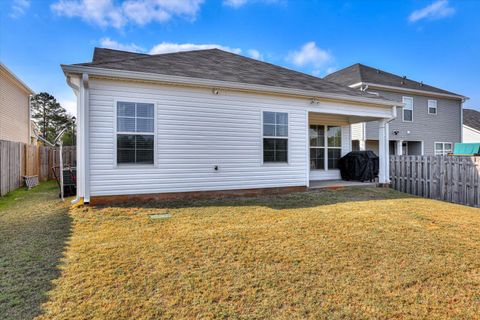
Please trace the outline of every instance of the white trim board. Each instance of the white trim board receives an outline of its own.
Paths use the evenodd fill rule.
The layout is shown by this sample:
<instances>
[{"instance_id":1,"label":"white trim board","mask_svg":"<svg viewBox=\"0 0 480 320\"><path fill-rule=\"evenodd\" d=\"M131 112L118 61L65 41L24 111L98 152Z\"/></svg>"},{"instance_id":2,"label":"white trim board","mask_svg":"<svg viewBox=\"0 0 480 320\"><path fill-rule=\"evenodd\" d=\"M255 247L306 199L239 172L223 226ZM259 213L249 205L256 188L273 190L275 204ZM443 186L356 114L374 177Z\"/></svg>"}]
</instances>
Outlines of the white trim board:
<instances>
[{"instance_id":1,"label":"white trim board","mask_svg":"<svg viewBox=\"0 0 480 320\"><path fill-rule=\"evenodd\" d=\"M459 95L450 94L433 92L429 91L414 89L398 87L394 86L384 85L367 82L359 82L348 86L352 88L357 88L365 85L371 87L388 90L399 92L404 92L422 95L427 96L437 97L441 97L457 99L464 101L469 99L468 97Z\"/></svg>"}]
</instances>

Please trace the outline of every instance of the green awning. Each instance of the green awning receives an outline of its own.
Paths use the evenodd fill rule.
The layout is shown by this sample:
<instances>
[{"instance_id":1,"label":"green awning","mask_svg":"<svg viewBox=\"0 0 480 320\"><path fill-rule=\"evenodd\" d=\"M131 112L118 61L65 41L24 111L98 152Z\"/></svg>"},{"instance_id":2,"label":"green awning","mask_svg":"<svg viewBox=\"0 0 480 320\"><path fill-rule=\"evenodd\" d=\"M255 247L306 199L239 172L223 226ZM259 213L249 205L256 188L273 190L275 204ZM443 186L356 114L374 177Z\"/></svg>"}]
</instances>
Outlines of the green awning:
<instances>
[{"instance_id":1,"label":"green awning","mask_svg":"<svg viewBox=\"0 0 480 320\"><path fill-rule=\"evenodd\" d=\"M480 154L480 143L456 143L454 147L454 155L475 155Z\"/></svg>"}]
</instances>

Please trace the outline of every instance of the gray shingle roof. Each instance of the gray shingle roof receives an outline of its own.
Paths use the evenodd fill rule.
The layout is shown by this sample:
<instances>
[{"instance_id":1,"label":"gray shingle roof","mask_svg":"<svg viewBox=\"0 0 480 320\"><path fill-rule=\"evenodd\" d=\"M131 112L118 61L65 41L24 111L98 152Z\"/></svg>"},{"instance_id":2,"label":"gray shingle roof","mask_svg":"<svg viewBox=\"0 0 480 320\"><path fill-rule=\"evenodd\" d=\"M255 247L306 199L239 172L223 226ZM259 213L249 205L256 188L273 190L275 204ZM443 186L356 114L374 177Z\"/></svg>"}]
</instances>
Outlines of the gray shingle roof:
<instances>
[{"instance_id":1,"label":"gray shingle roof","mask_svg":"<svg viewBox=\"0 0 480 320\"><path fill-rule=\"evenodd\" d=\"M306 90L311 90L326 93L383 100L387 99L331 82L303 73L217 49L199 50L152 55L142 54L99 48L95 48L93 62L77 64L76 65L119 70L154 73L158 74L234 82Z\"/></svg>"},{"instance_id":2,"label":"gray shingle roof","mask_svg":"<svg viewBox=\"0 0 480 320\"><path fill-rule=\"evenodd\" d=\"M324 77L325 80L348 86L361 82L365 82L374 84L385 85L408 89L420 90L429 92L455 95L462 97L461 95L454 93L428 85L381 70L361 64L355 64L335 72Z\"/></svg>"},{"instance_id":3,"label":"gray shingle roof","mask_svg":"<svg viewBox=\"0 0 480 320\"><path fill-rule=\"evenodd\" d=\"M464 125L468 126L477 130L480 130L480 112L475 110L469 109L464 109L463 112L463 121Z\"/></svg>"},{"instance_id":4,"label":"gray shingle roof","mask_svg":"<svg viewBox=\"0 0 480 320\"><path fill-rule=\"evenodd\" d=\"M122 51L110 49L102 48L95 48L92 60L93 63L100 63L109 61L110 62L127 59L148 56L147 54L138 53Z\"/></svg>"}]
</instances>

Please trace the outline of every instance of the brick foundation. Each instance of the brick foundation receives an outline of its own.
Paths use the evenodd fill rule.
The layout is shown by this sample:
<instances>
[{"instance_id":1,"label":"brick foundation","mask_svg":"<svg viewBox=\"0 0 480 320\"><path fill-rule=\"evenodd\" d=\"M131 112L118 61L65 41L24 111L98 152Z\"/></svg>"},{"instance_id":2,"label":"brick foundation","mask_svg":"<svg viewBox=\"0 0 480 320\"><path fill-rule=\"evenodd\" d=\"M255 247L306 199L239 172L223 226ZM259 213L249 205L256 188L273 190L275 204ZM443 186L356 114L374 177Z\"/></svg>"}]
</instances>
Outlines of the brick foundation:
<instances>
[{"instance_id":1,"label":"brick foundation","mask_svg":"<svg viewBox=\"0 0 480 320\"><path fill-rule=\"evenodd\" d=\"M261 195L267 195L284 194L294 192L300 192L308 190L305 186L299 186L295 187L268 188L248 189L227 190L219 191L209 191L187 192L164 193L150 194L126 195L100 196L91 197L89 204L94 206L97 205L102 205L115 204L129 202L163 201L181 200L225 198L244 197L253 197Z\"/></svg>"}]
</instances>

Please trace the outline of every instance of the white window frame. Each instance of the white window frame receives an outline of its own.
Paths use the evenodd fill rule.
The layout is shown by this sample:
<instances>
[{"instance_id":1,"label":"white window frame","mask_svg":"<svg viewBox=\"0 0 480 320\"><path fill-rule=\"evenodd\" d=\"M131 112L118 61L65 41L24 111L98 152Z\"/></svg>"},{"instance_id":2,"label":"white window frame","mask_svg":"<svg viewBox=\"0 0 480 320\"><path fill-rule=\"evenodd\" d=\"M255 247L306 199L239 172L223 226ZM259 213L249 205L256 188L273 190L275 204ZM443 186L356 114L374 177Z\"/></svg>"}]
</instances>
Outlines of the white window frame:
<instances>
[{"instance_id":1,"label":"white window frame","mask_svg":"<svg viewBox=\"0 0 480 320\"><path fill-rule=\"evenodd\" d=\"M157 166L157 102L153 100L143 99L121 98L116 98L114 100L113 111L114 109L113 127L114 131L113 138L114 143L113 154L113 168L123 168L127 169L132 168L152 168ZM154 147L153 151L154 153L153 164L136 164L132 163L124 164L118 164L117 159L117 134L126 134L149 135L153 135L154 139ZM119 102L142 103L149 104L153 104L154 110L154 128L153 132L129 132L117 131L117 111Z\"/></svg>"},{"instance_id":2,"label":"white window frame","mask_svg":"<svg viewBox=\"0 0 480 320\"><path fill-rule=\"evenodd\" d=\"M437 115L438 113L438 101L436 100L431 99L427 100L427 111L429 115ZM430 108L435 109L435 111L434 113L430 112ZM434 103L435 105L433 108L432 106L431 108L430 103Z\"/></svg>"},{"instance_id":3,"label":"white window frame","mask_svg":"<svg viewBox=\"0 0 480 320\"><path fill-rule=\"evenodd\" d=\"M402 108L402 121L405 122L413 122L413 115L414 105L414 101L413 97L407 96L403 96L402 99L402 103L406 104L405 103L406 100L411 100L411 108L406 108L405 104ZM411 110L412 115L412 119L410 120L405 120L404 114L405 116L405 110Z\"/></svg>"},{"instance_id":4,"label":"white window frame","mask_svg":"<svg viewBox=\"0 0 480 320\"><path fill-rule=\"evenodd\" d=\"M450 153L454 152L453 151L454 144L451 142L440 142L436 141L438 142L434 142L434 155L436 156L441 155L443 156L448 155L449 152ZM436 145L438 144L442 144L442 153L437 153ZM450 144L451 146L451 148L448 153L446 152L445 144Z\"/></svg>"},{"instance_id":5,"label":"white window frame","mask_svg":"<svg viewBox=\"0 0 480 320\"><path fill-rule=\"evenodd\" d=\"M284 111L276 109L261 109L260 112L260 122L261 126L260 130L261 134L260 133L261 138L260 142L261 156L261 164L264 166L284 166L290 164L290 132L291 130L290 125L291 115L289 111ZM283 137L275 136L268 136L264 135L264 112L281 113L287 114L288 119L287 124L287 136ZM287 162L264 162L264 149L263 140L264 138L279 139L287 139Z\"/></svg>"},{"instance_id":6,"label":"white window frame","mask_svg":"<svg viewBox=\"0 0 480 320\"><path fill-rule=\"evenodd\" d=\"M323 126L324 128L324 145L323 147L313 146L310 145L310 135L308 138L309 152L309 156L308 160L310 165L310 152L312 148L315 149L324 149L324 169L312 169L309 164L309 170L312 171L328 171L339 170L338 168L336 169L329 169L328 164L328 150L331 149L336 149L340 150L340 155L341 153L343 141L343 130L342 126L337 125L317 124L309 124L308 128L310 129L310 126ZM328 127L336 127L340 128L340 146L338 147L329 147L328 144Z\"/></svg>"}]
</instances>

